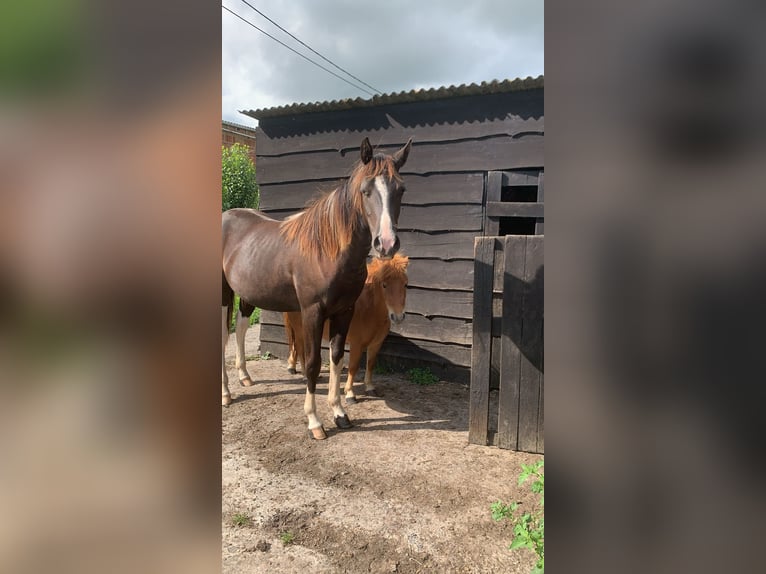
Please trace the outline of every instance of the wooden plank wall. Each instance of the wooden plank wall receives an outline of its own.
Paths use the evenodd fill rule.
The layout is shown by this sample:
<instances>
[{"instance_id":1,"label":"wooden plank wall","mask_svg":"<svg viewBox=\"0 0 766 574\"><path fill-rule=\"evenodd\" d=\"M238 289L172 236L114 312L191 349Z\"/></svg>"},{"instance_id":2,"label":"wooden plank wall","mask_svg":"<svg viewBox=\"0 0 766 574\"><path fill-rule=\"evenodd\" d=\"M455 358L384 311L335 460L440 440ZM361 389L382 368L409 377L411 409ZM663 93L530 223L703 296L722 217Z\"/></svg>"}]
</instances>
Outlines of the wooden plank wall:
<instances>
[{"instance_id":1,"label":"wooden plank wall","mask_svg":"<svg viewBox=\"0 0 766 574\"><path fill-rule=\"evenodd\" d=\"M482 445L493 443L502 448L539 453L544 453L543 308L543 235L526 236L509 235L504 237L485 237L476 239L474 316L473 321L474 342L472 360L469 417L469 442ZM499 387L496 401L490 401L493 362L499 362ZM502 303L499 310L493 303L494 294L500 295ZM497 346L491 344L494 337L499 337L501 343ZM489 405L498 410L491 414ZM499 315L500 321L493 320Z\"/></svg>"},{"instance_id":2,"label":"wooden plank wall","mask_svg":"<svg viewBox=\"0 0 766 574\"><path fill-rule=\"evenodd\" d=\"M471 360L474 266L473 260L474 238L485 234L487 172L494 170L535 170L543 167L543 109L542 90L525 91L343 111L261 119L257 134L257 177L260 187L261 209L279 220L302 208L316 193L332 190L359 157L359 143L366 135L376 148L391 153L412 137L414 144L402 173L406 187L399 223L402 252L411 257L406 321L392 330L381 352L381 359L391 363L428 365L444 377L467 381ZM287 355L281 316L277 313L262 312L261 349L283 358Z\"/></svg>"}]
</instances>

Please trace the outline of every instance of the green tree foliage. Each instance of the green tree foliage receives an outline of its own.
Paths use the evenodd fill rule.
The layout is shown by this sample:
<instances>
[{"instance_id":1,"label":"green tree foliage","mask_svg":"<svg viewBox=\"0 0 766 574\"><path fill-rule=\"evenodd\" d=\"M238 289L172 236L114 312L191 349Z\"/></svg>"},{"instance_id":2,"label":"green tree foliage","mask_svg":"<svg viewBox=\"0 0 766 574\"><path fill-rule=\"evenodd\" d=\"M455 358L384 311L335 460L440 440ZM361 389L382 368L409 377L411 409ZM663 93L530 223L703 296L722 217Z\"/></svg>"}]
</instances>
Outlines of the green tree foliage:
<instances>
[{"instance_id":1,"label":"green tree foliage","mask_svg":"<svg viewBox=\"0 0 766 574\"><path fill-rule=\"evenodd\" d=\"M259 203L259 192L256 180L255 167L249 155L248 147L242 144L237 143L229 147L222 146L222 212L235 207L257 208Z\"/></svg>"}]
</instances>

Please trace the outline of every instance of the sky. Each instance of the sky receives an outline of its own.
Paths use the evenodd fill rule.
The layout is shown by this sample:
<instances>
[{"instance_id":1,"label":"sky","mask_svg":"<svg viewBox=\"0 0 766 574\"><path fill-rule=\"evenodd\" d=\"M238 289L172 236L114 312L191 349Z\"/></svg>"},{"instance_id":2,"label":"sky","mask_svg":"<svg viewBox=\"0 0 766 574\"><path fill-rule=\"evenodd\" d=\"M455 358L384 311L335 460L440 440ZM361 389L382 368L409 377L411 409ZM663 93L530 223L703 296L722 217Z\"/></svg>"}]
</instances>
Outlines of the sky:
<instances>
[{"instance_id":1,"label":"sky","mask_svg":"<svg viewBox=\"0 0 766 574\"><path fill-rule=\"evenodd\" d=\"M543 0L390 0L386 2L366 0L246 0L255 8L325 57L384 94L418 89L538 76L544 73ZM367 99L370 95L317 67L255 29L222 8L222 119L254 127L258 121L238 112L242 110L361 97ZM242 0L223 0L222 4L263 30L330 70L370 92L374 91L346 75L301 45L256 12Z\"/></svg>"}]
</instances>

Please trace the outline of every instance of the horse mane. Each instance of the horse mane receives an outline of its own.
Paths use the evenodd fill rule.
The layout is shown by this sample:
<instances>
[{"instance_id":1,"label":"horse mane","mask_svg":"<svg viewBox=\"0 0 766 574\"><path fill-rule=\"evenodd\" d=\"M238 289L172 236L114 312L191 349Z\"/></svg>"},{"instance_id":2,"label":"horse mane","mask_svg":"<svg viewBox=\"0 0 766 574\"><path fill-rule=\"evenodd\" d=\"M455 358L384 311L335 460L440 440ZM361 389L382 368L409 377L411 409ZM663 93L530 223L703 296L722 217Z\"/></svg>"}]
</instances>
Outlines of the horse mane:
<instances>
[{"instance_id":1,"label":"horse mane","mask_svg":"<svg viewBox=\"0 0 766 574\"><path fill-rule=\"evenodd\" d=\"M324 256L334 260L349 247L354 233L360 224L364 222L362 196L360 189L366 179L384 175L390 179L402 181L391 156L377 154L366 165L359 161L355 164L347 181L332 191L309 202L303 210L285 219L280 225L280 230L283 236L288 242L297 243L300 251L305 256L320 258Z\"/></svg>"},{"instance_id":2,"label":"horse mane","mask_svg":"<svg viewBox=\"0 0 766 574\"><path fill-rule=\"evenodd\" d=\"M409 261L409 257L397 252L391 260L383 260L375 258L367 265L368 272L367 283L374 283L387 281L395 277L406 278L406 271Z\"/></svg>"}]
</instances>

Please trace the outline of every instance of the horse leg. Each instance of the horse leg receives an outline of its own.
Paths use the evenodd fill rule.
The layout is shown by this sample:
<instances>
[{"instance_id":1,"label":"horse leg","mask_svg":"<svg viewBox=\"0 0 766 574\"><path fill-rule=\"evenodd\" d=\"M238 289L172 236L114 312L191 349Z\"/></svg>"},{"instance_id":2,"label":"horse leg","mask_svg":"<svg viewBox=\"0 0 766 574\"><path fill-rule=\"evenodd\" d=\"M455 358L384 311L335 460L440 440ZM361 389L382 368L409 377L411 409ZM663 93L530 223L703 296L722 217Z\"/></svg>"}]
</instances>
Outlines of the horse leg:
<instances>
[{"instance_id":1,"label":"horse leg","mask_svg":"<svg viewBox=\"0 0 766 574\"><path fill-rule=\"evenodd\" d=\"M359 367L361 361L362 349L362 345L352 344L350 348L349 357L348 375L344 390L346 404L354 404L357 402L356 397L353 391L353 382Z\"/></svg>"},{"instance_id":2,"label":"horse leg","mask_svg":"<svg viewBox=\"0 0 766 574\"><path fill-rule=\"evenodd\" d=\"M330 376L328 392L328 403L333 412L335 425L343 429L352 427L350 421L341 404L340 395L340 379L343 363L345 341L353 314L353 306L347 311L334 316L330 320L329 334L331 355L330 368Z\"/></svg>"},{"instance_id":3,"label":"horse leg","mask_svg":"<svg viewBox=\"0 0 766 574\"><path fill-rule=\"evenodd\" d=\"M372 374L376 364L378 353L386 336L372 342L367 350L367 355L365 375L364 377L365 393L370 396L382 396L375 388L372 382Z\"/></svg>"},{"instance_id":4,"label":"horse leg","mask_svg":"<svg viewBox=\"0 0 766 574\"><path fill-rule=\"evenodd\" d=\"M224 276L223 278L222 303L222 406L229 406L232 401L231 395L228 386L228 378L225 353L229 335L229 325L234 295Z\"/></svg>"},{"instance_id":5,"label":"horse leg","mask_svg":"<svg viewBox=\"0 0 766 574\"><path fill-rule=\"evenodd\" d=\"M238 371L239 378L241 386L251 386L254 384L246 368L246 360L244 348L245 338L246 333L249 326L249 319L254 310L254 306L247 303L240 299L239 306L239 310L236 323L236 364Z\"/></svg>"},{"instance_id":6,"label":"horse leg","mask_svg":"<svg viewBox=\"0 0 766 574\"><path fill-rule=\"evenodd\" d=\"M230 392L228 386L228 378L225 355L226 347L229 335L228 328L228 321L229 315L228 308L224 306L222 309L222 323L223 327L222 334L222 406L228 406L232 401Z\"/></svg>"},{"instance_id":7,"label":"horse leg","mask_svg":"<svg viewBox=\"0 0 766 574\"><path fill-rule=\"evenodd\" d=\"M297 374L296 365L297 357L295 340L296 336L296 329L298 328L294 323L289 313L283 313L283 320L284 322L289 353L287 361L288 363L288 373L293 374Z\"/></svg>"},{"instance_id":8,"label":"horse leg","mask_svg":"<svg viewBox=\"0 0 766 574\"><path fill-rule=\"evenodd\" d=\"M324 317L320 309L316 306L302 311L303 317L303 339L304 353L303 370L307 380L307 391L304 406L304 411L308 419L308 427L313 439L322 440L328 438L316 413L315 391L317 381L321 367L321 341Z\"/></svg>"}]
</instances>

